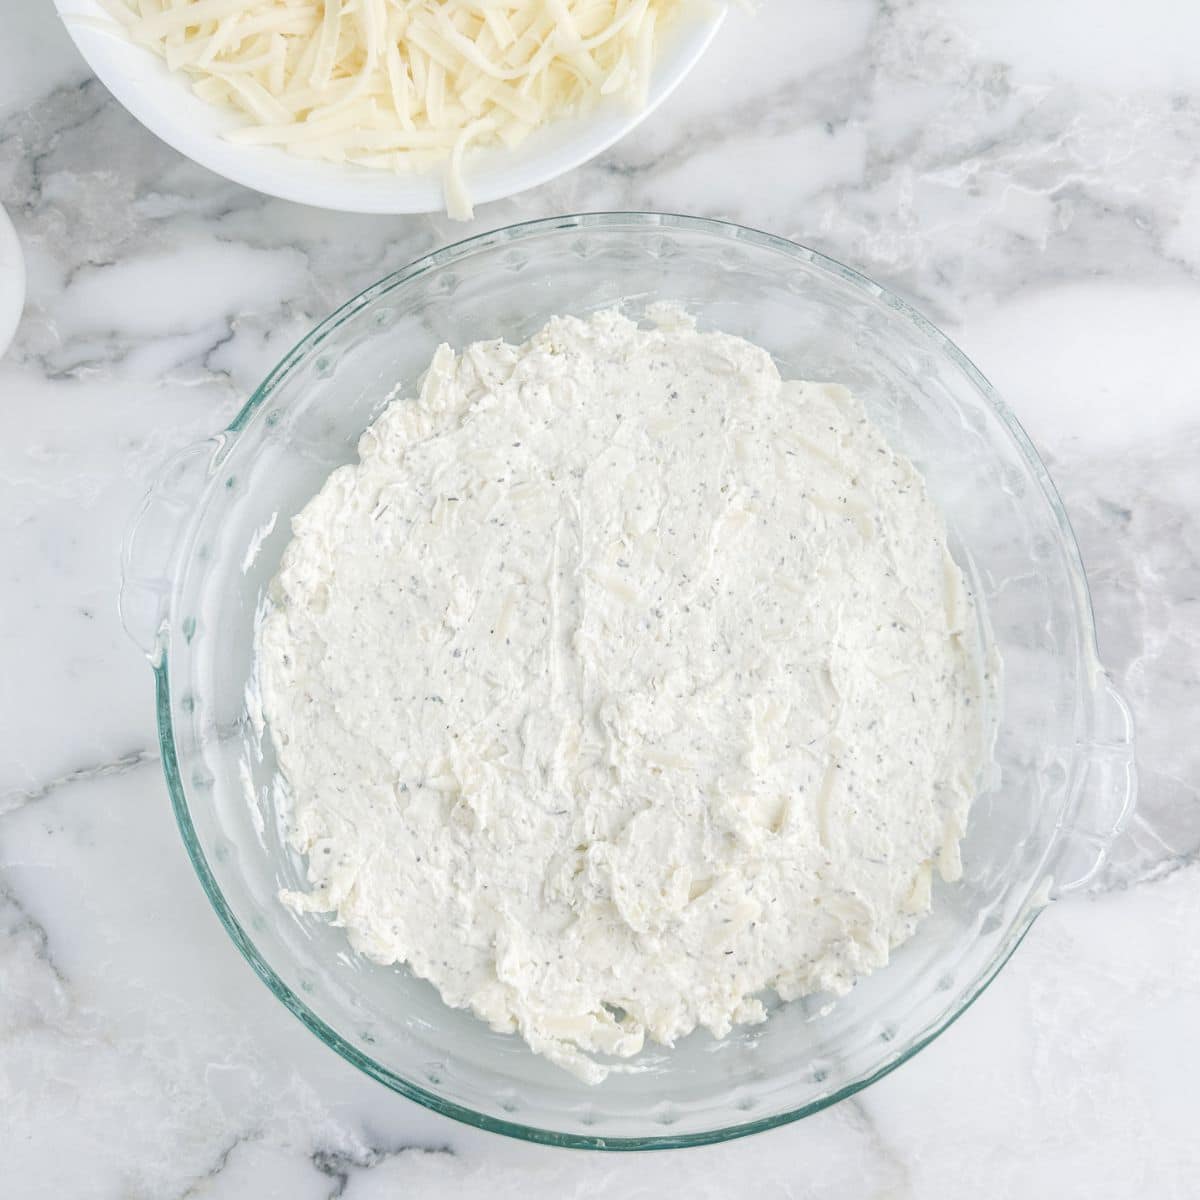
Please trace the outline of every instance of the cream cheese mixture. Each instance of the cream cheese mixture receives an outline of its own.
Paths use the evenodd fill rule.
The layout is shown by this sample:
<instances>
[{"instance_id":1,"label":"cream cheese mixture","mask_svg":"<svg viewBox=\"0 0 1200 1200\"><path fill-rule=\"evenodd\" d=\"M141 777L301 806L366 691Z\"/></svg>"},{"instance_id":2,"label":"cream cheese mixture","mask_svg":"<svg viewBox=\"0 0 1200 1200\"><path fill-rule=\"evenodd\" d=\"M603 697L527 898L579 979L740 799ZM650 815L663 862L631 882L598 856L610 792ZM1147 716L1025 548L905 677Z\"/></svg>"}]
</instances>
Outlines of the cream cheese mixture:
<instances>
[{"instance_id":1,"label":"cream cheese mixture","mask_svg":"<svg viewBox=\"0 0 1200 1200\"><path fill-rule=\"evenodd\" d=\"M438 351L416 398L394 401L360 440L360 463L340 468L298 516L258 639L259 675L265 714L290 794L289 838L307 858L309 891L283 895L297 909L335 914L356 950L382 963L404 963L461 1006L592 1082L610 1069L592 1055L633 1056L647 1037L668 1045L700 1025L717 1036L764 1017L762 994L843 993L909 936L930 905L932 871L951 881L960 873L958 846L985 753L974 611L939 515L913 465L893 451L853 397L835 384L782 381L768 353L735 336L700 331L678 310L662 309L647 329L615 312L553 320L522 347L494 341Z\"/></svg>"}]
</instances>

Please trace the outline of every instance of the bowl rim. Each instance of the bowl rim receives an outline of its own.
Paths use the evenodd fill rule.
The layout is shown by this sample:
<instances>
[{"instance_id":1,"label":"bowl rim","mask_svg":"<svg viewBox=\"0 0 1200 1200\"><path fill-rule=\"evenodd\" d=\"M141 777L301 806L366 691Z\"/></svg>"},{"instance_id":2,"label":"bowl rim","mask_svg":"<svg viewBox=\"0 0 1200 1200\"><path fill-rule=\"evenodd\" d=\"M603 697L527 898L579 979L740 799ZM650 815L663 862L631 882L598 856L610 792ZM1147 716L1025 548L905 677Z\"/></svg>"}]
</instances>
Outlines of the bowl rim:
<instances>
[{"instance_id":1,"label":"bowl rim","mask_svg":"<svg viewBox=\"0 0 1200 1200\"><path fill-rule=\"evenodd\" d=\"M440 214L446 212L441 170L396 172L299 157L274 147L244 146L224 140L221 128L229 126L229 114L190 93L183 76L169 70L156 54L126 37L100 0L54 0L58 15L80 55L105 88L137 122L178 153L219 176L269 196L329 210L370 214ZM667 29L653 65L645 102L634 109L617 97L605 97L592 111L547 123L516 149L487 148L480 163L466 165L467 184L473 204L481 205L514 196L567 174L608 150L638 127L674 92L703 57L728 15L729 0L712 0Z\"/></svg>"},{"instance_id":2,"label":"bowl rim","mask_svg":"<svg viewBox=\"0 0 1200 1200\"><path fill-rule=\"evenodd\" d=\"M719 1143L778 1127L814 1114L862 1090L901 1066L951 1026L985 991L1031 928L1046 900L1030 903L1012 924L988 967L959 998L958 1004L927 1029L920 1038L870 1073L816 1100L788 1111L695 1133L610 1136L564 1132L489 1115L447 1099L384 1067L354 1046L306 1005L266 962L224 898L192 822L174 742L168 656L164 652L153 661L157 726L162 763L172 805L188 855L212 906L241 955L283 1005L324 1043L368 1076L426 1108L477 1128L531 1142L566 1148L630 1151L692 1147ZM520 222L469 237L427 254L365 288L326 317L285 354L219 436L226 445L241 433L298 361L379 296L412 279L493 248L548 233L601 228L701 232L770 249L818 267L879 300L912 325L930 342L931 348L949 357L1004 425L1048 503L1059 530L1067 571L1073 576L1080 650L1096 655L1095 621L1078 543L1061 499L1029 436L982 373L950 339L908 303L863 274L822 253L782 237L723 220L661 212L617 211L572 214Z\"/></svg>"}]
</instances>

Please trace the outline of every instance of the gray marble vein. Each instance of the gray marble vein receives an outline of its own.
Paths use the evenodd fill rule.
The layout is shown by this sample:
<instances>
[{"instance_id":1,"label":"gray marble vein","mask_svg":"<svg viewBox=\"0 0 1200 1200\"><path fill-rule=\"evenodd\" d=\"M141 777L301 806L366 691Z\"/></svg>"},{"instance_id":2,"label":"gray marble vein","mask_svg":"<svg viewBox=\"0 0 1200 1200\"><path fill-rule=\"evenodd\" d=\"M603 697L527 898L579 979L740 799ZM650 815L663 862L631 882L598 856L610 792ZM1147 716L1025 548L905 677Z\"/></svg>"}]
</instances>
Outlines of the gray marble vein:
<instances>
[{"instance_id":1,"label":"gray marble vein","mask_svg":"<svg viewBox=\"0 0 1200 1200\"><path fill-rule=\"evenodd\" d=\"M454 1149L448 1145L433 1146L403 1145L394 1149L384 1150L372 1148L356 1153L318 1149L311 1154L312 1164L317 1171L334 1182L334 1190L329 1193L329 1198L343 1197L355 1173L373 1170L381 1164L399 1155L454 1155Z\"/></svg>"},{"instance_id":2,"label":"gray marble vein","mask_svg":"<svg viewBox=\"0 0 1200 1200\"><path fill-rule=\"evenodd\" d=\"M41 782L28 789L10 791L0 795L0 816L21 806L41 799L52 794L62 788L97 779L121 775L150 763L159 763L158 753L148 750L133 750L109 762L78 767L52 779Z\"/></svg>"}]
</instances>

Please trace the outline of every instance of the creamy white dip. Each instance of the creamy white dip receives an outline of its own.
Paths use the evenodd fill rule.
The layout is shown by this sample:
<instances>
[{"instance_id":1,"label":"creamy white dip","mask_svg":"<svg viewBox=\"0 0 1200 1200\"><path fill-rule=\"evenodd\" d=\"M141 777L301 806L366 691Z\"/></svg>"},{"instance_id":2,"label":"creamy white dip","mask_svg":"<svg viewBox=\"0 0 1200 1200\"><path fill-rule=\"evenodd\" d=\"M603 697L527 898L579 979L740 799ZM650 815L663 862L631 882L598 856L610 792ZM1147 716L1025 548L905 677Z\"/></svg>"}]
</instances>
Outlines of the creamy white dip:
<instances>
[{"instance_id":1,"label":"creamy white dip","mask_svg":"<svg viewBox=\"0 0 1200 1200\"><path fill-rule=\"evenodd\" d=\"M283 896L296 909L334 913L356 950L382 963L406 963L442 994L592 1082L608 1070L591 1055L633 1056L647 1037L668 1045L701 1025L717 1036L764 1017L760 994L840 993L886 961L930 907L932 871L959 876L958 845L984 755L973 607L921 478L839 385L782 381L768 353L734 336L699 331L677 310L662 310L648 329L614 313L554 320L519 348L497 341L438 351L416 398L394 401L360 440L360 463L339 468L297 518L258 638L262 704L291 798L289 838L306 857L310 890Z\"/></svg>"}]
</instances>

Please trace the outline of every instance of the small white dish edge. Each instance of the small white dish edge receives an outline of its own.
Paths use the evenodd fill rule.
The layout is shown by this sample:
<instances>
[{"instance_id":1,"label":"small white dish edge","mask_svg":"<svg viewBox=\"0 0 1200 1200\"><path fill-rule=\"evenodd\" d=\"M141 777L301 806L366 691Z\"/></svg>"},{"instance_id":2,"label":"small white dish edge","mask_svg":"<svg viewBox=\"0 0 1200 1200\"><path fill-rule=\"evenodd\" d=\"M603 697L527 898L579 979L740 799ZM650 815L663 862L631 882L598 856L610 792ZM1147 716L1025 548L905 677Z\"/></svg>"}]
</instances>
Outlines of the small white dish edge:
<instances>
[{"instance_id":1,"label":"small white dish edge","mask_svg":"<svg viewBox=\"0 0 1200 1200\"><path fill-rule=\"evenodd\" d=\"M0 207L0 358L6 352L14 336L22 315L26 291L26 275L23 254L14 228L4 209Z\"/></svg>"}]
</instances>

